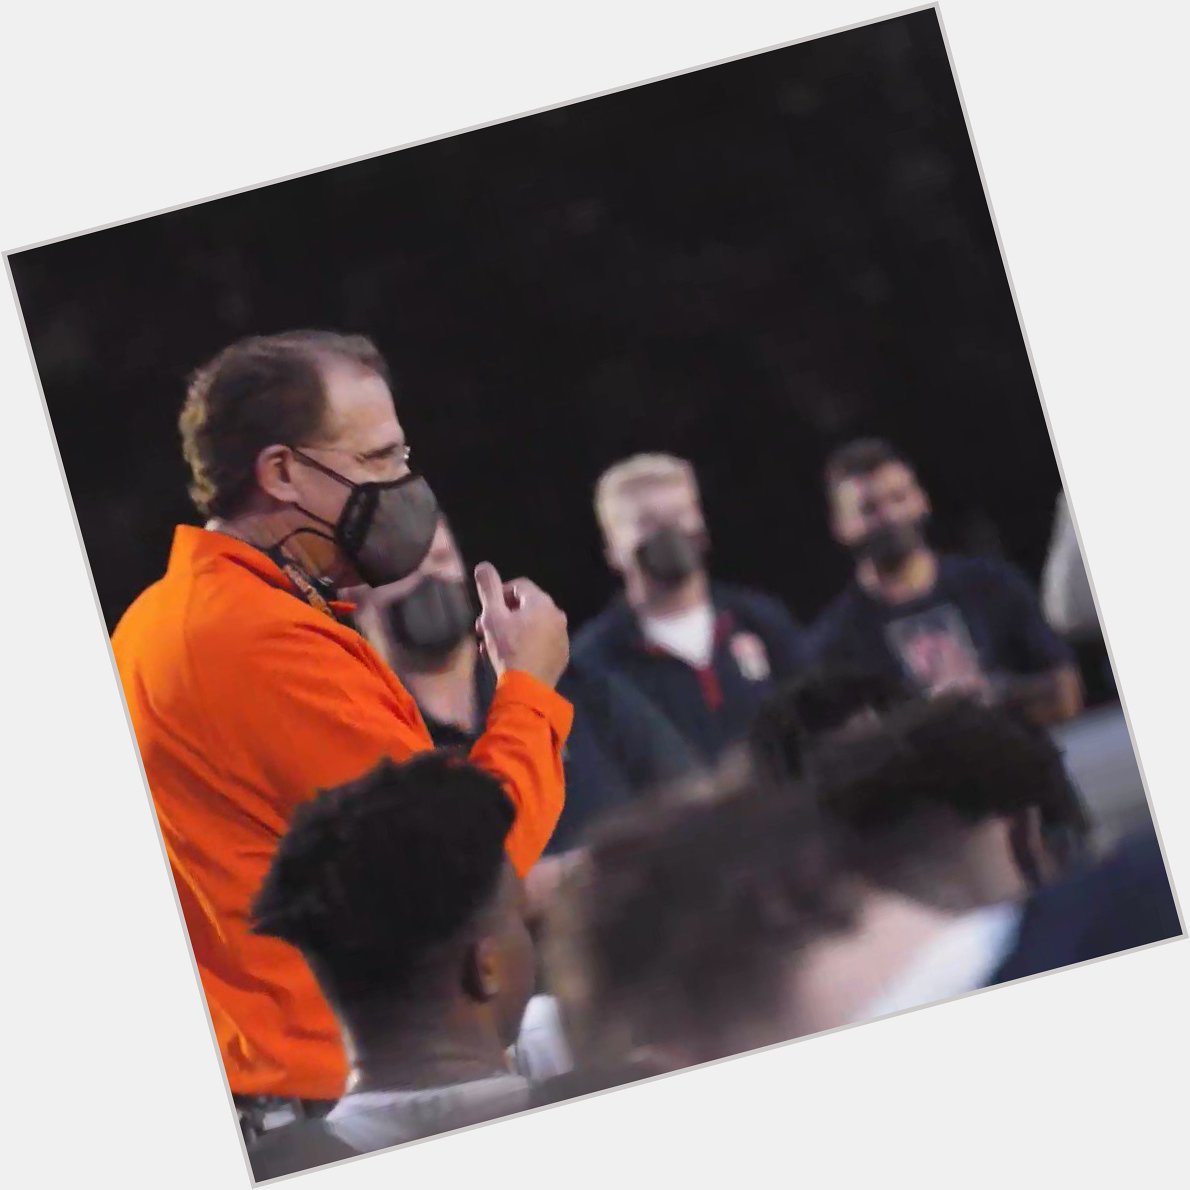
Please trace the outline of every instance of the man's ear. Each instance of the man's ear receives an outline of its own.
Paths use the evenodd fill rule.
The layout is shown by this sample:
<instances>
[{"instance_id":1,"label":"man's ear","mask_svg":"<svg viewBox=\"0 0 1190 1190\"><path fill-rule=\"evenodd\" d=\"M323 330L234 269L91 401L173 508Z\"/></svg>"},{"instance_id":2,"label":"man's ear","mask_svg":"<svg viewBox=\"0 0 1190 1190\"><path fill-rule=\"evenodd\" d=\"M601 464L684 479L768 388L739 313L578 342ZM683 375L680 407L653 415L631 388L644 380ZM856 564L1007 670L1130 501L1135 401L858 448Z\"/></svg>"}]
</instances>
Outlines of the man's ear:
<instances>
[{"instance_id":1,"label":"man's ear","mask_svg":"<svg viewBox=\"0 0 1190 1190\"><path fill-rule=\"evenodd\" d=\"M496 998L500 990L500 973L496 947L490 939L480 937L468 947L464 960L463 977L463 989L469 997L479 1003L487 1003Z\"/></svg>"},{"instance_id":2,"label":"man's ear","mask_svg":"<svg viewBox=\"0 0 1190 1190\"><path fill-rule=\"evenodd\" d=\"M256 459L254 469L257 485L267 496L284 503L294 503L299 497L292 481L293 455L287 446L275 444L266 447L260 451Z\"/></svg>"},{"instance_id":3,"label":"man's ear","mask_svg":"<svg viewBox=\"0 0 1190 1190\"><path fill-rule=\"evenodd\" d=\"M1045 844L1040 810L1036 807L1028 807L1007 816L1009 840L1018 870L1031 888L1038 888L1051 873Z\"/></svg>"}]
</instances>

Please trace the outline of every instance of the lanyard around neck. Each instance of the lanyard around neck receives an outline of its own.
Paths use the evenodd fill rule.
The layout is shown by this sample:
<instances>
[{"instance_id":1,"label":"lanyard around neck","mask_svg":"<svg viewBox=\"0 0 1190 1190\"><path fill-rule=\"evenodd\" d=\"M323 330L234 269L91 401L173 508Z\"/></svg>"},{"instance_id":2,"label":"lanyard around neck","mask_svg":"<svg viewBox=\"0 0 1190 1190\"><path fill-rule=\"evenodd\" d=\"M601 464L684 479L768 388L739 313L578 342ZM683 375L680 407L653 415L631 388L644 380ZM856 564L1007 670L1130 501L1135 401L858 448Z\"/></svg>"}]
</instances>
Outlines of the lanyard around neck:
<instances>
[{"instance_id":1,"label":"lanyard around neck","mask_svg":"<svg viewBox=\"0 0 1190 1190\"><path fill-rule=\"evenodd\" d=\"M290 592L318 611L338 621L337 617L321 587L329 587L329 584L320 584L317 580L313 579L299 566L284 554L278 546L267 551L268 555L290 580L297 590Z\"/></svg>"}]
</instances>

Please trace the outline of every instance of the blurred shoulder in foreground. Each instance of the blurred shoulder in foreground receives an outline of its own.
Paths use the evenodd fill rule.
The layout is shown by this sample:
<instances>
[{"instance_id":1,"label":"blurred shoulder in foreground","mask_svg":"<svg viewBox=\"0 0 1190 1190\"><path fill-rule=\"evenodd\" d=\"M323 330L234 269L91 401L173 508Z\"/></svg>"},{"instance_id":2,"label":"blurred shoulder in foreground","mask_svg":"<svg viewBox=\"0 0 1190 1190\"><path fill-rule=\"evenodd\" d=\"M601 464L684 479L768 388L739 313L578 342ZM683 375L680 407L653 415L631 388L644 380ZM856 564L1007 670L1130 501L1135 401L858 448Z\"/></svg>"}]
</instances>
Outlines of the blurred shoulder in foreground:
<instances>
[{"instance_id":1,"label":"blurred shoulder in foreground","mask_svg":"<svg viewBox=\"0 0 1190 1190\"><path fill-rule=\"evenodd\" d=\"M1155 831L1151 825L1130 836L1101 864L1063 883L1039 891L1027 905L1014 948L990 983L1002 983L1183 935L1183 931Z\"/></svg>"}]
</instances>

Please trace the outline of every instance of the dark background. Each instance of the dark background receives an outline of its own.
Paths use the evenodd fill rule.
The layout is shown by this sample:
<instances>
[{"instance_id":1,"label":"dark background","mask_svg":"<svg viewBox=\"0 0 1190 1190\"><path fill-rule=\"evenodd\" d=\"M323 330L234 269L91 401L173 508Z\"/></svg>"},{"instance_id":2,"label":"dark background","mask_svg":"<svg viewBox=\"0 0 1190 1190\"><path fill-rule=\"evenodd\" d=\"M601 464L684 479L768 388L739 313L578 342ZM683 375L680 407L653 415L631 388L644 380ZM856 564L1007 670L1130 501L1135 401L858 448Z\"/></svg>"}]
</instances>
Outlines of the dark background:
<instances>
[{"instance_id":1,"label":"dark background","mask_svg":"<svg viewBox=\"0 0 1190 1190\"><path fill-rule=\"evenodd\" d=\"M783 596L802 620L814 616L848 576L847 561L828 540L819 475L826 450L849 436L887 434L916 460L936 506L935 538L943 547L1001 553L1038 578L1060 481L936 18L930 10L14 255L10 262L108 627L164 568L174 524L193 519L175 426L188 371L238 336L316 325L372 335L392 364L399 410L416 455L471 553L541 581L579 624L611 595L589 499L599 471L628 452L662 449L692 458L701 474L721 578L757 584Z\"/></svg>"}]
</instances>

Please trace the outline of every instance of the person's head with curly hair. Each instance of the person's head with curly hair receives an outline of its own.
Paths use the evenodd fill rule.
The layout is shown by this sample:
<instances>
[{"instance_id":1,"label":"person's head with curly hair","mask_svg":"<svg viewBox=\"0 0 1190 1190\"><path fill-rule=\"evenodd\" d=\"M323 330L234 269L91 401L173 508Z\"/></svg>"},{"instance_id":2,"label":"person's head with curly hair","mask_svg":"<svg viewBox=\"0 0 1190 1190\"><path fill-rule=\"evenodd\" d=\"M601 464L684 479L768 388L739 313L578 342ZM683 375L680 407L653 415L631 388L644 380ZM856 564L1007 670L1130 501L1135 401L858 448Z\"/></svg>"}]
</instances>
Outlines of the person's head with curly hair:
<instances>
[{"instance_id":1,"label":"person's head with curly hair","mask_svg":"<svg viewBox=\"0 0 1190 1190\"><path fill-rule=\"evenodd\" d=\"M522 887L505 854L505 839L515 815L500 782L451 752L429 753L399 766L387 760L357 781L323 793L299 808L280 844L252 910L254 932L284 941L301 951L338 1018L356 1066L357 1086L371 1078L463 1080L504 1070L503 1052L515 1039L534 981L535 963ZM439 1071L435 1054L453 1054L451 1071Z\"/></svg>"},{"instance_id":2,"label":"person's head with curly hair","mask_svg":"<svg viewBox=\"0 0 1190 1190\"><path fill-rule=\"evenodd\" d=\"M747 744L755 761L775 783L805 777L805 760L815 746L828 738L848 736L867 727L891 709L913 699L914 693L907 684L888 674L859 667L831 665L810 667L796 678L778 685L763 701L751 728Z\"/></svg>"},{"instance_id":3,"label":"person's head with curly hair","mask_svg":"<svg viewBox=\"0 0 1190 1190\"><path fill-rule=\"evenodd\" d=\"M929 700L913 699L891 709L861 732L820 741L807 755L819 808L840 832L849 868L868 881L952 912L1020 898L1046 876L1051 862L1042 838L1042 822L1073 821L1080 812L1059 750L1046 732L1034 729L1006 711L985 706L959 695Z\"/></svg>"}]
</instances>

